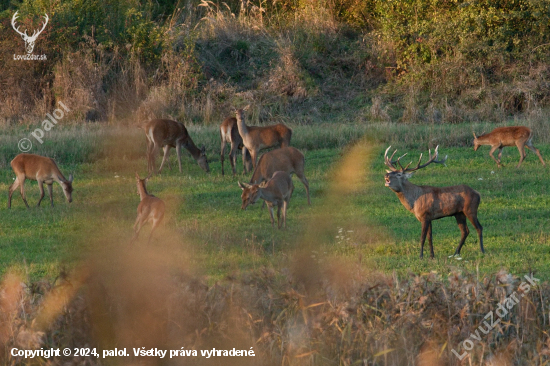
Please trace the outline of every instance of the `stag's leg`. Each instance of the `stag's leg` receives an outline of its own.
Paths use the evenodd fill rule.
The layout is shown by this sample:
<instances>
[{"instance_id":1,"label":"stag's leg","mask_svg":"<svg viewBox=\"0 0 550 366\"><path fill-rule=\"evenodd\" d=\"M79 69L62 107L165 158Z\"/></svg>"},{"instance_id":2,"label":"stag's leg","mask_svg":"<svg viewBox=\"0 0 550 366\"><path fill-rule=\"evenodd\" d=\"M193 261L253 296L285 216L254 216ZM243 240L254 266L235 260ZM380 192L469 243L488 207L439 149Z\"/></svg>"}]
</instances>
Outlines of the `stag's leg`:
<instances>
[{"instance_id":1,"label":"stag's leg","mask_svg":"<svg viewBox=\"0 0 550 366\"><path fill-rule=\"evenodd\" d=\"M540 153L539 149L538 149L533 145L531 140L528 140L525 146L536 154L539 158L544 167L546 165Z\"/></svg>"},{"instance_id":2,"label":"stag's leg","mask_svg":"<svg viewBox=\"0 0 550 366\"><path fill-rule=\"evenodd\" d=\"M142 227L143 227L144 221L141 215L138 215L138 216L134 225L134 233L135 231L132 241L133 241L137 240L139 233Z\"/></svg>"},{"instance_id":3,"label":"stag's leg","mask_svg":"<svg viewBox=\"0 0 550 366\"><path fill-rule=\"evenodd\" d=\"M268 209L269 209L271 224L272 224L272 228L274 228L274 220L273 205L271 203L267 203Z\"/></svg>"},{"instance_id":4,"label":"stag's leg","mask_svg":"<svg viewBox=\"0 0 550 366\"><path fill-rule=\"evenodd\" d=\"M503 149L503 147L502 145L499 149L499 151L498 156L497 154L499 165L501 161L501 159Z\"/></svg>"},{"instance_id":5,"label":"stag's leg","mask_svg":"<svg viewBox=\"0 0 550 366\"><path fill-rule=\"evenodd\" d=\"M40 196L37 205L37 207L39 207L41 202L44 197L45 193L44 192L44 188L43 186L44 182L39 180L38 181L38 185L40 193Z\"/></svg>"},{"instance_id":6,"label":"stag's leg","mask_svg":"<svg viewBox=\"0 0 550 366\"><path fill-rule=\"evenodd\" d=\"M421 244L420 255L421 260L423 257L423 252L425 240L430 227L431 221L430 221L427 220L422 222Z\"/></svg>"},{"instance_id":7,"label":"stag's leg","mask_svg":"<svg viewBox=\"0 0 550 366\"><path fill-rule=\"evenodd\" d=\"M469 220L474 226L475 227L478 234L479 239L480 243L480 249L482 253L485 253L483 245L483 238L482 231L483 229L478 219L477 218L477 214L473 214L475 215L469 215L467 216Z\"/></svg>"},{"instance_id":8,"label":"stag's leg","mask_svg":"<svg viewBox=\"0 0 550 366\"><path fill-rule=\"evenodd\" d=\"M220 157L222 172L222 177L224 174L224 157L226 144L222 136L221 142Z\"/></svg>"},{"instance_id":9,"label":"stag's leg","mask_svg":"<svg viewBox=\"0 0 550 366\"><path fill-rule=\"evenodd\" d=\"M277 217L278 229L281 229L282 224L281 219L281 206L282 206L281 202L278 202L277 207ZM284 216L283 217L284 219Z\"/></svg>"},{"instance_id":10,"label":"stag's leg","mask_svg":"<svg viewBox=\"0 0 550 366\"><path fill-rule=\"evenodd\" d=\"M469 230L466 222L466 218L465 214L461 212L462 213L457 213L455 216L457 223L461 232L461 239L459 244L455 251L454 255L456 256L461 254L460 253L461 249L464 244L466 239L469 234Z\"/></svg>"},{"instance_id":11,"label":"stag's leg","mask_svg":"<svg viewBox=\"0 0 550 366\"><path fill-rule=\"evenodd\" d=\"M165 163L167 159L170 147L167 145L166 144L163 148L164 152L163 158L159 169L158 172L160 174Z\"/></svg>"},{"instance_id":12,"label":"stag's leg","mask_svg":"<svg viewBox=\"0 0 550 366\"><path fill-rule=\"evenodd\" d=\"M246 158L247 148L243 145L242 151L243 165L243 174L246 174L247 172L247 167L245 163L244 165L244 162Z\"/></svg>"},{"instance_id":13,"label":"stag's leg","mask_svg":"<svg viewBox=\"0 0 550 366\"><path fill-rule=\"evenodd\" d=\"M149 173L154 173L155 171L155 160L159 150L157 145L153 143L151 143L151 147L148 164L150 167Z\"/></svg>"},{"instance_id":14,"label":"stag's leg","mask_svg":"<svg viewBox=\"0 0 550 366\"><path fill-rule=\"evenodd\" d=\"M176 149L178 162L179 168L179 172L182 173L181 156L182 144L179 142L177 142L176 145Z\"/></svg>"},{"instance_id":15,"label":"stag's leg","mask_svg":"<svg viewBox=\"0 0 550 366\"><path fill-rule=\"evenodd\" d=\"M297 177L299 178L305 187L308 201L308 205L311 205L309 189L309 185L308 181L305 176L303 172L303 171L301 172L296 172Z\"/></svg>"},{"instance_id":16,"label":"stag's leg","mask_svg":"<svg viewBox=\"0 0 550 366\"><path fill-rule=\"evenodd\" d=\"M30 208L26 199L26 196L24 188L25 179L24 175L22 175L17 177L17 180L19 180L20 192L22 198L27 208Z\"/></svg>"},{"instance_id":17,"label":"stag's leg","mask_svg":"<svg viewBox=\"0 0 550 366\"><path fill-rule=\"evenodd\" d=\"M517 168L519 168L525 158L525 144L518 141L516 144L517 147L520 154L520 159L518 163Z\"/></svg>"},{"instance_id":18,"label":"stag's leg","mask_svg":"<svg viewBox=\"0 0 550 366\"><path fill-rule=\"evenodd\" d=\"M250 151L251 154L253 167L253 171L256 168L257 164L257 158L259 150L257 149Z\"/></svg>"},{"instance_id":19,"label":"stag's leg","mask_svg":"<svg viewBox=\"0 0 550 366\"><path fill-rule=\"evenodd\" d=\"M489 153L490 157L496 162L498 167L501 167L500 161L495 158L493 154L499 147L500 149L500 145L493 145Z\"/></svg>"},{"instance_id":20,"label":"stag's leg","mask_svg":"<svg viewBox=\"0 0 550 366\"><path fill-rule=\"evenodd\" d=\"M50 199L51 205L51 207L54 207L53 198L53 184L48 184L47 186Z\"/></svg>"},{"instance_id":21,"label":"stag's leg","mask_svg":"<svg viewBox=\"0 0 550 366\"><path fill-rule=\"evenodd\" d=\"M282 211L283 221L283 227L285 228L287 227L286 224L287 211L289 202L286 200L284 201L283 202L283 207Z\"/></svg>"},{"instance_id":22,"label":"stag's leg","mask_svg":"<svg viewBox=\"0 0 550 366\"><path fill-rule=\"evenodd\" d=\"M427 232L429 246L430 250L430 257L433 258L434 258L434 254L432 236L432 223L430 222L428 229L428 234Z\"/></svg>"},{"instance_id":23,"label":"stag's leg","mask_svg":"<svg viewBox=\"0 0 550 366\"><path fill-rule=\"evenodd\" d=\"M149 236L148 241L150 244L153 234L153 233L158 226L162 220L162 217L158 218L159 217L155 217L152 222L152 228Z\"/></svg>"},{"instance_id":24,"label":"stag's leg","mask_svg":"<svg viewBox=\"0 0 550 366\"><path fill-rule=\"evenodd\" d=\"M11 203L12 197L13 192L17 189L20 184L19 179L17 176L13 184L9 187L8 202L8 209L12 208L11 207Z\"/></svg>"},{"instance_id":25,"label":"stag's leg","mask_svg":"<svg viewBox=\"0 0 550 366\"><path fill-rule=\"evenodd\" d=\"M229 154L230 158L230 162L232 169L233 174L235 177L236 173L236 164L237 158L238 148L235 143L231 143L231 149ZM246 172L246 166L244 169L245 169Z\"/></svg>"}]
</instances>

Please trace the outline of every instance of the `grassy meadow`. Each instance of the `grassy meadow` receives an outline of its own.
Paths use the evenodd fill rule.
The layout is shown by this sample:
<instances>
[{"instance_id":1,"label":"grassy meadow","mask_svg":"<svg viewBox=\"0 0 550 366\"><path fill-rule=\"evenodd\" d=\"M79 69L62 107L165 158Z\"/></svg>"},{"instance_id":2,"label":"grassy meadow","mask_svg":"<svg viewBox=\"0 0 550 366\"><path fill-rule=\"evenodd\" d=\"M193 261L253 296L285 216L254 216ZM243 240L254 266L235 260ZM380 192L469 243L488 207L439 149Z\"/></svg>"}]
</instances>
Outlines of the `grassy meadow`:
<instances>
[{"instance_id":1,"label":"grassy meadow","mask_svg":"<svg viewBox=\"0 0 550 366\"><path fill-rule=\"evenodd\" d=\"M303 185L295 179L295 192L289 209L287 230L272 230L267 210L257 205L242 212L238 180L247 181L238 158L239 174L222 176L216 128L198 127L189 129L197 144L206 143L212 174L204 173L185 150L183 156L183 173L179 174L175 152L171 152L172 168L150 179L148 186L150 192L166 201L168 209L164 229L169 231L173 246L184 245L195 266L212 282L261 266L286 267L289 256L303 249L305 243L314 256L360 263L366 270L403 275L435 271L444 275L456 270L489 273L504 269L516 275L533 272L545 279L550 278L548 267L548 230L547 209L549 205L547 171L530 151L522 167L515 169L519 155L516 148L505 148L503 157L504 167L499 170L488 156L488 146L476 152L469 146L459 146L466 137L455 131L451 137L447 128L435 129L431 134L444 136L456 146L440 146L441 155L449 155L447 167L432 165L416 173L411 180L415 184L441 186L466 184L480 192L482 199L478 216L484 228L486 255L481 255L476 232L469 223L471 231L462 252L462 260L449 258L461 237L454 218L440 219L433 224L435 259L419 259L420 223L401 204L393 192L383 185L383 151L388 144L368 137L383 126L336 125L317 130L307 126L295 126L293 144L305 152L307 176L311 187L312 205L308 207ZM135 172L146 176L145 141L140 130L90 126L85 128L61 130L42 146L34 148L52 152L48 156L55 156L66 176L73 171L75 176L73 204L67 203L58 184L54 184L54 209L50 208L47 195L40 208L25 209L17 190L14 194L12 211L7 210L7 194L0 195L0 207L2 211L0 266L2 274L12 267L28 275L30 279L55 278L62 268L70 269L95 252L111 249L97 245L106 239L115 246L147 245L148 226L143 229L139 244L129 244L139 198L136 191ZM355 154L352 145L367 146L363 159L365 164L354 167L359 180L352 192L343 193L337 188L343 184L339 177L342 161ZM2 166L0 190L6 192L14 177L8 162L14 155L13 143L20 132L4 134L5 161ZM412 159L434 147L435 141L421 147L407 142L389 142ZM38 199L37 182L26 181L28 201L32 206ZM399 136L408 134L394 128L386 125L388 140L399 140ZM550 156L550 145L538 143L544 157ZM165 240L159 231L151 245L158 245Z\"/></svg>"}]
</instances>

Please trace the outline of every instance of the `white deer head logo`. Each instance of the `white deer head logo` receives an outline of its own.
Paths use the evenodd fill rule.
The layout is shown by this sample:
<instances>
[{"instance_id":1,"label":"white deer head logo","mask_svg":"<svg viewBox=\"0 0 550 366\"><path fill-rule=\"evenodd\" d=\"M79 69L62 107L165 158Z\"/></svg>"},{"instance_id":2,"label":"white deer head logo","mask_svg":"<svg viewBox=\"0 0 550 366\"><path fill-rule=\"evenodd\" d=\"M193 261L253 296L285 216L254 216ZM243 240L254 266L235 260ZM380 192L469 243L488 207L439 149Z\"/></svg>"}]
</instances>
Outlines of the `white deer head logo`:
<instances>
[{"instance_id":1,"label":"white deer head logo","mask_svg":"<svg viewBox=\"0 0 550 366\"><path fill-rule=\"evenodd\" d=\"M33 51L36 39L41 33L43 31L47 24L49 19L47 14L45 14L45 21L41 30L39 31L35 30L32 36L28 36L27 33L27 29L23 34L20 30L19 32L19 27L16 27L15 20L16 22L18 11L16 11L12 18L12 19L11 23L13 28L17 33L21 35L25 43L26 52L30 55Z\"/></svg>"}]
</instances>

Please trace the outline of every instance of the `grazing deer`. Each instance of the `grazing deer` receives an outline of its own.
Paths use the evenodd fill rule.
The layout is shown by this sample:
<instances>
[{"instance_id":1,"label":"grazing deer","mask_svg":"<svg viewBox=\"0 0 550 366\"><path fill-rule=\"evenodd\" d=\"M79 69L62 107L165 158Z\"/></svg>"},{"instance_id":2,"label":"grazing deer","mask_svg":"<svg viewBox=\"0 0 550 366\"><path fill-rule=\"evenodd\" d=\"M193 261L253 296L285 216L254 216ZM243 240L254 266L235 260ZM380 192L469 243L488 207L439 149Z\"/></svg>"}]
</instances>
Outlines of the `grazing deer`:
<instances>
[{"instance_id":1,"label":"grazing deer","mask_svg":"<svg viewBox=\"0 0 550 366\"><path fill-rule=\"evenodd\" d=\"M241 196L242 202L242 209L245 210L247 206L256 203L258 199L262 199L266 202L269 209L272 227L274 227L274 223L273 206L277 206L278 228L286 227L286 213L294 188L290 175L283 171L278 171L273 174L271 179L266 182L251 185L249 184L238 182L239 186L243 191ZM281 213L281 207L282 209L282 224L280 219Z\"/></svg>"},{"instance_id":2,"label":"grazing deer","mask_svg":"<svg viewBox=\"0 0 550 366\"><path fill-rule=\"evenodd\" d=\"M305 187L309 206L311 204L310 200L309 185L308 181L304 174L305 162L305 157L299 150L293 147L285 147L273 150L266 153L261 156L251 178L250 183L253 184L258 184L269 179L277 171L283 171L289 174L295 173Z\"/></svg>"},{"instance_id":3,"label":"grazing deer","mask_svg":"<svg viewBox=\"0 0 550 366\"><path fill-rule=\"evenodd\" d=\"M275 146L284 147L289 146L292 133L292 130L285 125L281 123L274 125L261 127L259 126L247 126L244 121L244 113L248 108L248 106L243 109L236 110L236 116L238 129L239 133L242 138L244 146L243 151L243 162L247 150L249 151L252 157L253 167L256 169L258 154L261 149L267 148Z\"/></svg>"},{"instance_id":4,"label":"grazing deer","mask_svg":"<svg viewBox=\"0 0 550 366\"><path fill-rule=\"evenodd\" d=\"M165 209L165 205L162 200L148 193L146 188L146 184L151 175L144 179L140 178L136 171L136 179L138 195L140 196L140 203L137 209L137 217L134 226L134 236L132 240L136 240L143 225L148 222L152 222L152 226L148 241L150 242L154 231L163 220Z\"/></svg>"},{"instance_id":5,"label":"grazing deer","mask_svg":"<svg viewBox=\"0 0 550 366\"><path fill-rule=\"evenodd\" d=\"M519 168L526 156L525 147L536 153L544 167L545 164L539 150L533 146L532 141L533 133L530 128L523 126L516 126L514 127L499 127L487 134L482 135L478 137L473 132L474 138L474 152L482 145L490 145L491 149L489 153L492 159L496 162L498 167L501 167L501 159L503 147L508 146L517 146L520 154L520 159L517 168ZM492 155L496 149L499 149L498 160Z\"/></svg>"},{"instance_id":6,"label":"grazing deer","mask_svg":"<svg viewBox=\"0 0 550 366\"><path fill-rule=\"evenodd\" d=\"M60 171L54 160L50 158L32 154L27 154L23 153L16 156L10 163L13 170L16 175L15 182L9 187L8 208L9 210L11 207L12 193L20 186L21 196L27 208L29 208L25 195L24 184L26 179L37 181L41 194L37 204L38 207L44 197L44 183L47 184L51 205L53 208L53 188L52 186L54 181L60 184L69 203L72 203L72 189L73 175L70 174L68 181Z\"/></svg>"},{"instance_id":7,"label":"grazing deer","mask_svg":"<svg viewBox=\"0 0 550 366\"><path fill-rule=\"evenodd\" d=\"M389 159L387 154L391 146L384 153L386 167L390 168L385 176L385 186L394 191L405 208L414 214L422 224L420 258L423 258L423 250L426 236L428 236L431 257L434 257L432 238L432 221L445 217L454 216L462 234L460 242L454 254L458 255L469 233L466 220L470 220L478 232L481 252L484 253L482 231L482 227L477 217L477 212L480 201L480 193L465 185L446 187L418 186L413 184L408 181L414 171L421 169L432 163L444 164L447 158L438 161L438 146L433 155L429 151L429 160L421 166L422 154L415 168L409 168L411 162L404 168L399 161L404 155L397 159L400 169L396 168L392 160L396 150Z\"/></svg>"},{"instance_id":8,"label":"grazing deer","mask_svg":"<svg viewBox=\"0 0 550 366\"><path fill-rule=\"evenodd\" d=\"M233 175L236 175L236 170L237 150L244 147L242 138L239 133L237 125L237 121L235 117L229 117L224 120L220 126L221 146L221 153L220 157L222 169L222 175L224 175L224 159L226 143L230 143L231 147L229 154ZM244 174L252 170L250 153L246 152L246 159L243 163Z\"/></svg>"},{"instance_id":9,"label":"grazing deer","mask_svg":"<svg viewBox=\"0 0 550 366\"><path fill-rule=\"evenodd\" d=\"M150 121L143 126L147 139L147 147L148 171L152 173L155 169L155 158L162 146L164 153L163 158L158 173L161 172L164 164L168 158L169 149L173 146L176 150L180 173L182 172L181 161L181 147L186 148L204 171L208 173L210 170L205 151L204 144L200 149L196 147L187 130L183 123L164 119L156 119Z\"/></svg>"}]
</instances>

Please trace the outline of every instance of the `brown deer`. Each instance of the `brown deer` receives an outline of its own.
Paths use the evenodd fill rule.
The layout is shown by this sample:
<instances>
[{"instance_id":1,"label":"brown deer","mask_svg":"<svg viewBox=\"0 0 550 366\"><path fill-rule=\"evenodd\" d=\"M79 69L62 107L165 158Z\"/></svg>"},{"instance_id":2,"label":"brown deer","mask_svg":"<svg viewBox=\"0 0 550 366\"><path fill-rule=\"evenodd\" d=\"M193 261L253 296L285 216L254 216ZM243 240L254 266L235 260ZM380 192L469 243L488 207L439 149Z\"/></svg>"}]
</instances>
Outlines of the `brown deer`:
<instances>
[{"instance_id":1,"label":"brown deer","mask_svg":"<svg viewBox=\"0 0 550 366\"><path fill-rule=\"evenodd\" d=\"M283 171L278 171L273 174L271 179L266 182L251 185L249 184L238 182L239 186L243 191L241 196L242 202L242 209L245 210L247 206L256 203L258 199L262 199L266 202L269 209L272 227L274 227L274 223L273 206L277 206L278 228L286 227L286 216L287 210L294 188L290 175ZM282 210L282 224L281 221L281 208Z\"/></svg>"},{"instance_id":2,"label":"brown deer","mask_svg":"<svg viewBox=\"0 0 550 366\"><path fill-rule=\"evenodd\" d=\"M152 173L155 169L155 158L161 147L164 151L163 160L157 173L161 172L164 164L168 158L169 149L172 147L176 149L180 173L182 172L181 161L181 147L186 148L204 171L208 173L210 170L205 151L204 144L200 149L196 147L187 130L183 123L171 120L161 119L156 119L148 122L143 126L147 139L147 149L148 171Z\"/></svg>"},{"instance_id":3,"label":"brown deer","mask_svg":"<svg viewBox=\"0 0 550 366\"><path fill-rule=\"evenodd\" d=\"M284 147L282 148L273 150L266 153L261 156L251 178L250 183L253 184L258 184L268 180L277 171L284 171L290 174L295 173L305 187L308 201L308 204L311 205L308 181L304 174L305 162L305 157L299 150L293 147Z\"/></svg>"},{"instance_id":4,"label":"brown deer","mask_svg":"<svg viewBox=\"0 0 550 366\"><path fill-rule=\"evenodd\" d=\"M489 153L492 159L496 162L498 167L501 167L501 159L503 147L508 146L517 146L520 154L520 159L517 168L519 168L526 156L525 147L536 153L544 167L545 164L539 150L533 146L532 141L533 133L530 128L523 126L515 126L513 127L499 127L487 134L482 135L478 137L473 132L474 138L474 152L482 145L490 145L491 149ZM492 155L496 149L499 149L498 160Z\"/></svg>"},{"instance_id":5,"label":"brown deer","mask_svg":"<svg viewBox=\"0 0 550 366\"><path fill-rule=\"evenodd\" d=\"M280 147L285 147L290 145L292 130L285 125L281 123L274 125L259 127L261 126L247 126L244 121L244 113L248 108L248 106L243 109L236 110L236 116L238 129L239 133L242 138L244 146L243 151L243 162L247 150L251 152L253 167L256 169L258 154L261 149L277 146Z\"/></svg>"},{"instance_id":6,"label":"brown deer","mask_svg":"<svg viewBox=\"0 0 550 366\"><path fill-rule=\"evenodd\" d=\"M136 179L138 195L140 196L140 203L137 209L137 217L134 226L134 233L133 241L137 239L140 231L144 224L151 221L152 226L148 241L150 242L154 231L163 220L165 209L165 205L162 200L148 193L146 188L146 184L151 175L144 179L140 178L136 171Z\"/></svg>"},{"instance_id":7,"label":"brown deer","mask_svg":"<svg viewBox=\"0 0 550 366\"><path fill-rule=\"evenodd\" d=\"M481 252L484 253L482 231L482 227L477 217L477 212L480 201L480 193L465 185L446 187L418 186L413 184L408 181L414 171L421 169L432 163L444 164L447 158L438 161L438 146L433 155L429 151L429 160L421 166L422 154L415 168L409 168L410 162L405 168L401 165L400 161L406 154L394 161L392 161L396 151L388 158L387 154L391 146L384 152L385 163L389 168L385 177L385 186L394 191L405 208L414 214L422 224L420 258L423 258L423 250L426 236L428 236L431 257L434 257L432 238L432 221L445 217L454 216L462 234L460 242L455 252L456 257L459 253L469 233L466 220L470 220L478 232ZM395 168L395 162L399 163L400 169Z\"/></svg>"},{"instance_id":8,"label":"brown deer","mask_svg":"<svg viewBox=\"0 0 550 366\"><path fill-rule=\"evenodd\" d=\"M224 175L224 159L226 143L229 143L231 147L229 154L233 175L236 175L236 170L237 150L244 148L243 142L238 130L236 117L229 117L224 120L220 126L221 146L221 153L220 157L222 169L222 175ZM252 170L250 153L246 152L246 159L243 163L243 168L244 174Z\"/></svg>"},{"instance_id":9,"label":"brown deer","mask_svg":"<svg viewBox=\"0 0 550 366\"><path fill-rule=\"evenodd\" d=\"M37 181L40 191L40 197L37 204L38 207L44 197L44 183L47 184L51 205L53 208L53 183L54 181L60 184L69 203L72 203L72 189L73 175L70 174L68 181L61 172L54 160L50 158L32 154L25 154L23 153L16 156L10 163L13 170L16 175L15 182L9 187L8 208L9 210L11 207L12 193L20 186L21 196L27 208L29 208L25 195L24 184L26 179Z\"/></svg>"}]
</instances>

